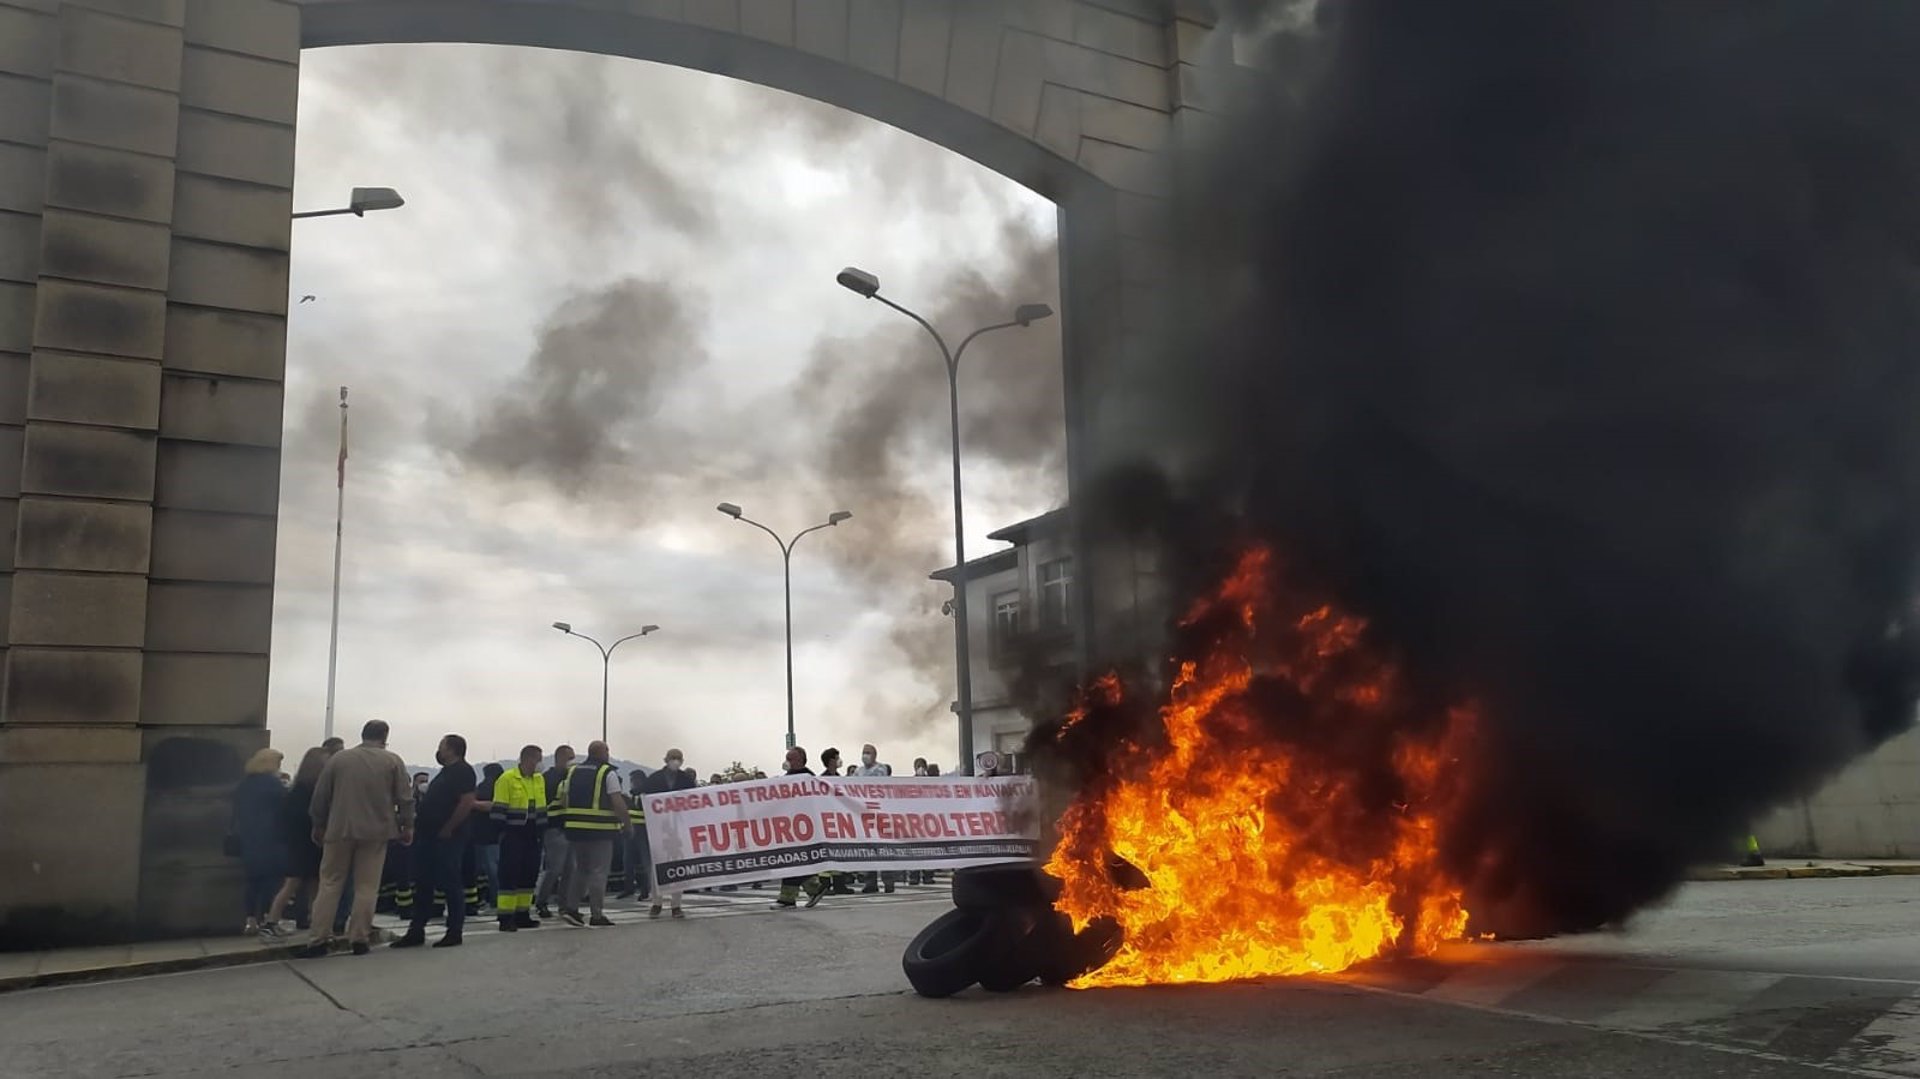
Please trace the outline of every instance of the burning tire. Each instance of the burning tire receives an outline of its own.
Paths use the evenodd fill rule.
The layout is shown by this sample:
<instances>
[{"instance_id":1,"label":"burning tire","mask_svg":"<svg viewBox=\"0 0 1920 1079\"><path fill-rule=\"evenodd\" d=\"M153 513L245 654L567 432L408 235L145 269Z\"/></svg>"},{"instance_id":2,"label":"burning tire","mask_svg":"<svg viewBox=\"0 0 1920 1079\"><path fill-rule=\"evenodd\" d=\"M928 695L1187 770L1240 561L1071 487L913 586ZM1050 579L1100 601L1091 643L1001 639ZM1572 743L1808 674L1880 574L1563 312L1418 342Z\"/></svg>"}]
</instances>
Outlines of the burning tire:
<instances>
[{"instance_id":1,"label":"burning tire","mask_svg":"<svg viewBox=\"0 0 1920 1079\"><path fill-rule=\"evenodd\" d=\"M1009 992L1031 983L1041 974L1044 957L1036 931L1053 914L1050 910L1019 906L1003 907L987 915L992 927L990 935L979 953L977 973L981 987L992 992Z\"/></svg>"},{"instance_id":2,"label":"burning tire","mask_svg":"<svg viewBox=\"0 0 1920 1079\"><path fill-rule=\"evenodd\" d=\"M1043 985L1062 987L1075 978L1104 966L1118 951L1123 941L1123 934L1117 922L1107 917L1096 919L1076 934L1069 916L1055 911L1048 911L1031 938L1034 951L1040 962L1038 976Z\"/></svg>"},{"instance_id":3,"label":"burning tire","mask_svg":"<svg viewBox=\"0 0 1920 1079\"><path fill-rule=\"evenodd\" d=\"M916 992L923 996L936 998L950 996L967 988L977 981L981 957L989 945L996 928L993 916L977 910L955 909L942 915L923 929L907 946L902 959L903 971Z\"/></svg>"},{"instance_id":4,"label":"burning tire","mask_svg":"<svg viewBox=\"0 0 1920 1079\"><path fill-rule=\"evenodd\" d=\"M973 867L956 870L953 875L952 893L955 906L962 909L993 910L1015 907L1049 909L1060 893L1060 882L1030 865Z\"/></svg>"}]
</instances>

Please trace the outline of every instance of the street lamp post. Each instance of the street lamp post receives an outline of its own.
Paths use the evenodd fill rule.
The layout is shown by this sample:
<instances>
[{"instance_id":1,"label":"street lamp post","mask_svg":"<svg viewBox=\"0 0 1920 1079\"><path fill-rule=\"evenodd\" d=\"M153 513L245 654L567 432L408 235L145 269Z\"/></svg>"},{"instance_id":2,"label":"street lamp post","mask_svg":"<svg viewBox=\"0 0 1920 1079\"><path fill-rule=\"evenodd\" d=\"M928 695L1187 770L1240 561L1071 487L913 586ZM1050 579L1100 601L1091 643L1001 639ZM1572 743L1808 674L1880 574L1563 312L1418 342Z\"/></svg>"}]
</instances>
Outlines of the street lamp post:
<instances>
[{"instance_id":1,"label":"street lamp post","mask_svg":"<svg viewBox=\"0 0 1920 1079\"><path fill-rule=\"evenodd\" d=\"M323 738L333 738L339 621L341 560L342 556L348 396L348 390L344 386L340 388L341 436L336 502L336 530L332 587L332 597ZM351 214L362 218L366 212L402 207L405 200L392 188L353 188L350 193L349 206L337 209L291 213L293 219Z\"/></svg>"},{"instance_id":2,"label":"street lamp post","mask_svg":"<svg viewBox=\"0 0 1920 1079\"><path fill-rule=\"evenodd\" d=\"M347 459L348 407L348 388L343 386L339 388L340 430L340 443L337 472L336 515L336 533L333 566L331 610L323 738L329 740L334 736L335 700L344 514L344 483Z\"/></svg>"},{"instance_id":3,"label":"street lamp post","mask_svg":"<svg viewBox=\"0 0 1920 1079\"><path fill-rule=\"evenodd\" d=\"M942 335L920 315L880 294L880 281L874 274L849 266L835 277L838 284L865 298L878 301L915 321L934 339L944 359L949 383L955 564L955 591L957 708L960 721L960 752L963 774L972 774L974 757L968 611L961 468L961 454L957 375L959 362L969 344L985 333L1013 327L1026 327L1053 314L1052 308L1042 302L1017 305L1010 321L988 325L970 332L956 349L949 349Z\"/></svg>"},{"instance_id":4,"label":"street lamp post","mask_svg":"<svg viewBox=\"0 0 1920 1079\"><path fill-rule=\"evenodd\" d=\"M770 528L744 516L740 506L730 503L720 503L715 510L739 521L752 525L772 537L781 550L783 561L785 607L785 649L787 717L786 748L791 749L797 742L795 725L793 663L791 585L791 553L800 538L809 533L837 525L851 518L852 514L844 510L832 512L826 521L798 532L789 540L784 540Z\"/></svg>"},{"instance_id":5,"label":"street lamp post","mask_svg":"<svg viewBox=\"0 0 1920 1079\"><path fill-rule=\"evenodd\" d=\"M606 742L608 734L608 709L611 653L622 643L645 636L659 629L659 625L646 625L638 632L616 640L610 645L602 645L598 640L587 635L575 632L570 624L565 622L554 622L551 627L568 635L589 641L599 650L603 658L602 730L601 741Z\"/></svg>"},{"instance_id":6,"label":"street lamp post","mask_svg":"<svg viewBox=\"0 0 1920 1079\"><path fill-rule=\"evenodd\" d=\"M406 202L393 188L355 188L351 190L348 206L341 208L291 213L291 217L295 219L352 214L357 217L363 217L367 212L399 208Z\"/></svg>"}]
</instances>

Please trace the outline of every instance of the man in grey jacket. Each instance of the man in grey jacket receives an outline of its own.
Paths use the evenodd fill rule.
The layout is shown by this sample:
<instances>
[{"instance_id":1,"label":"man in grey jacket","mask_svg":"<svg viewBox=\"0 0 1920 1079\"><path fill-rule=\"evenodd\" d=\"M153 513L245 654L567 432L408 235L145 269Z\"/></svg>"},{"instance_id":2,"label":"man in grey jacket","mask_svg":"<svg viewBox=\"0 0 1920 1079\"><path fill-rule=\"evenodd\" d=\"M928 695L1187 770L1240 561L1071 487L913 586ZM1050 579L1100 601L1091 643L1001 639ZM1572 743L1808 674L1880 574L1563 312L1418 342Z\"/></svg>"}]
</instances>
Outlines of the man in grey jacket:
<instances>
[{"instance_id":1,"label":"man in grey jacket","mask_svg":"<svg viewBox=\"0 0 1920 1079\"><path fill-rule=\"evenodd\" d=\"M389 842L397 837L404 846L412 844L414 802L405 763L385 748L390 729L384 721L371 720L362 729L362 744L331 756L319 778L311 802L314 841L322 847L319 888L312 909L320 913L337 909L349 873L356 882L348 925L348 935L354 955L367 954L377 890L368 883L379 881ZM334 919L317 916L313 921L314 938L299 954L308 959L330 952Z\"/></svg>"},{"instance_id":2,"label":"man in grey jacket","mask_svg":"<svg viewBox=\"0 0 1920 1079\"><path fill-rule=\"evenodd\" d=\"M861 764L849 770L850 775L865 777L888 777L892 775L891 766L878 761L876 747L871 743L862 746ZM861 893L872 894L878 891L883 880L886 894L894 893L898 875L897 870L865 873L865 883Z\"/></svg>"}]
</instances>

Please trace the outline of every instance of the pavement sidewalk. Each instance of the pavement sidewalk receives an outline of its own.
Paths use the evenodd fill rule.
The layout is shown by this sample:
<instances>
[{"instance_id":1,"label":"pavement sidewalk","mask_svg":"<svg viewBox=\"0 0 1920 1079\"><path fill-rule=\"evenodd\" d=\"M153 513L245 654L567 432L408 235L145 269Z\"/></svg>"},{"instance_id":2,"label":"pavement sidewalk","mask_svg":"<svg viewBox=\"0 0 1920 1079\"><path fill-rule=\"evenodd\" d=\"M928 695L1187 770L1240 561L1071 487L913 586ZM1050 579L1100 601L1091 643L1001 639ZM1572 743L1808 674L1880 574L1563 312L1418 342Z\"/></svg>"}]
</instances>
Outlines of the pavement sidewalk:
<instances>
[{"instance_id":1,"label":"pavement sidewalk","mask_svg":"<svg viewBox=\"0 0 1920 1079\"><path fill-rule=\"evenodd\" d=\"M0 994L20 990L285 960L309 938L305 931L296 931L288 943L264 944L255 936L239 935L29 952L0 953ZM744 890L689 893L685 898L689 918L702 918L766 912L773 891ZM860 896L857 903L886 905L896 902L912 902L947 895L947 885L901 885L898 895ZM618 927L649 922L646 903L611 901L606 912ZM373 931L376 945L385 943L404 930L406 924L390 914L377 915ZM466 932L471 940L487 939L495 934L493 912L470 918Z\"/></svg>"},{"instance_id":2,"label":"pavement sidewalk","mask_svg":"<svg viewBox=\"0 0 1920 1079\"><path fill-rule=\"evenodd\" d=\"M1699 867L1690 873L1688 879L1694 881L1763 880L1920 875L1920 861L1887 860L1770 859L1765 866L1745 867L1728 865Z\"/></svg>"},{"instance_id":3,"label":"pavement sidewalk","mask_svg":"<svg viewBox=\"0 0 1920 1079\"><path fill-rule=\"evenodd\" d=\"M158 941L131 944L24 952L0 953L0 993L24 989L158 974L277 960L291 957L294 944L264 944L255 936L230 936Z\"/></svg>"}]
</instances>

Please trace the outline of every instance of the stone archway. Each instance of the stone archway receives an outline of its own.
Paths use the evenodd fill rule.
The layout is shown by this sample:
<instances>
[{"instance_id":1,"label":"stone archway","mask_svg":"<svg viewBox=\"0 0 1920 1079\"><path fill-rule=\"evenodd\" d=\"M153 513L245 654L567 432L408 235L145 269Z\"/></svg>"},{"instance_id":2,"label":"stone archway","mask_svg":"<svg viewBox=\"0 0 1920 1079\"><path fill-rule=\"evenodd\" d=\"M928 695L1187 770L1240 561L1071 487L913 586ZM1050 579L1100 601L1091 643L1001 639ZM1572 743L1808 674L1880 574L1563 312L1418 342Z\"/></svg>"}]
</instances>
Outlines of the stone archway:
<instances>
[{"instance_id":1,"label":"stone archway","mask_svg":"<svg viewBox=\"0 0 1920 1079\"><path fill-rule=\"evenodd\" d=\"M26 826L0 829L0 864L52 869L0 875L0 944L50 943L13 914L51 906L75 910L88 938L194 932L220 925L231 904L216 871L189 901L172 873L143 873L142 821L147 761L169 739L209 737L244 751L265 741L298 61L303 47L385 42L485 42L597 51L698 68L799 93L890 123L966 155L1055 200L1060 208L1070 485L1125 440L1124 424L1101 383L1165 269L1156 224L1174 179L1166 150L1202 112L1194 98L1202 68L1227 62L1205 43L1212 16L1189 0L0 0L0 527L0 670L0 817ZM80 868L63 850L77 834L97 835L126 857ZM215 865L176 845L165 857ZM165 913L135 926L136 907Z\"/></svg>"}]
</instances>

